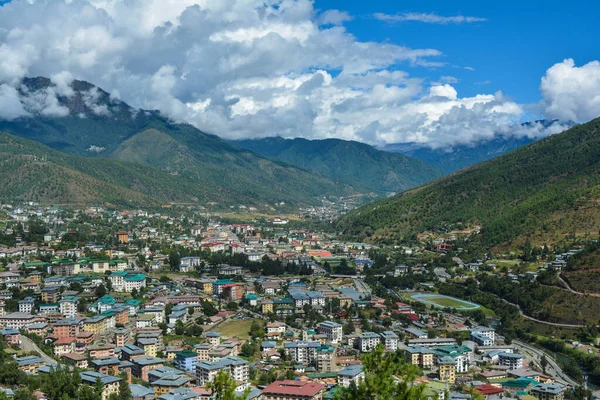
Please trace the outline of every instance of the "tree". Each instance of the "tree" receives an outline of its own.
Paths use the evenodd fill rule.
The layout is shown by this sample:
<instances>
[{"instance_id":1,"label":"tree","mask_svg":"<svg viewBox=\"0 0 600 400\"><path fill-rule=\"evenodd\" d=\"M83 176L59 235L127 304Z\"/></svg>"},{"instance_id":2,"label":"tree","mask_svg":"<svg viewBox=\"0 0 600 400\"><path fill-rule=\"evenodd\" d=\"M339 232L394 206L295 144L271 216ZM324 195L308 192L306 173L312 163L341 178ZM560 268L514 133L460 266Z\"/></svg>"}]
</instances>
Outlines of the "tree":
<instances>
[{"instance_id":1,"label":"tree","mask_svg":"<svg viewBox=\"0 0 600 400\"><path fill-rule=\"evenodd\" d=\"M341 389L336 395L336 399L341 400L361 400L365 399L380 400L425 400L424 385L413 385L414 380L422 374L419 368L405 362L403 357L399 352L386 354L383 345L378 345L374 351L365 355L362 359L365 376L364 380L357 385L353 383L350 387ZM397 382L394 376L401 376L401 382Z\"/></svg>"},{"instance_id":2,"label":"tree","mask_svg":"<svg viewBox=\"0 0 600 400\"><path fill-rule=\"evenodd\" d=\"M343 331L344 335L349 335L355 332L355 328L353 322L350 320L349 319L343 327Z\"/></svg>"},{"instance_id":3,"label":"tree","mask_svg":"<svg viewBox=\"0 0 600 400\"><path fill-rule=\"evenodd\" d=\"M181 263L181 256L180 254L175 252L176 253L171 253L168 260L169 262L169 264L172 270L178 269Z\"/></svg>"},{"instance_id":4,"label":"tree","mask_svg":"<svg viewBox=\"0 0 600 400\"><path fill-rule=\"evenodd\" d=\"M133 397L132 394L130 387L127 381L127 377L125 374L121 374L121 379L122 379L119 383L119 389L118 400L129 400Z\"/></svg>"},{"instance_id":5,"label":"tree","mask_svg":"<svg viewBox=\"0 0 600 400\"><path fill-rule=\"evenodd\" d=\"M257 350L257 346L254 342L246 341L242 346L240 354L245 357L253 357Z\"/></svg>"},{"instance_id":6,"label":"tree","mask_svg":"<svg viewBox=\"0 0 600 400\"><path fill-rule=\"evenodd\" d=\"M261 338L265 336L265 330L262 323L260 322L261 321L256 319L252 321L252 322L249 334L253 339L257 339Z\"/></svg>"},{"instance_id":7,"label":"tree","mask_svg":"<svg viewBox=\"0 0 600 400\"><path fill-rule=\"evenodd\" d=\"M240 394L236 394L235 390L237 385L235 381L231 375L225 371L221 370L216 375L213 380L207 384L207 388L212 391L215 400L245 400L250 392L249 388Z\"/></svg>"},{"instance_id":8,"label":"tree","mask_svg":"<svg viewBox=\"0 0 600 400\"><path fill-rule=\"evenodd\" d=\"M100 298L107 294L107 291L105 286L103 285L105 284L101 284L96 288L95 293L96 297Z\"/></svg>"},{"instance_id":9,"label":"tree","mask_svg":"<svg viewBox=\"0 0 600 400\"><path fill-rule=\"evenodd\" d=\"M184 335L185 331L185 328L183 323L181 320L177 320L176 324L175 325L175 334L178 335Z\"/></svg>"},{"instance_id":10,"label":"tree","mask_svg":"<svg viewBox=\"0 0 600 400\"><path fill-rule=\"evenodd\" d=\"M212 302L208 301L209 300L204 300L202 303L202 309L205 314L209 317L213 316L219 312Z\"/></svg>"},{"instance_id":11,"label":"tree","mask_svg":"<svg viewBox=\"0 0 600 400\"><path fill-rule=\"evenodd\" d=\"M546 369L549 363L548 362L547 358L545 354L543 354L540 360L540 364L542 368L544 374L546 374Z\"/></svg>"}]
</instances>

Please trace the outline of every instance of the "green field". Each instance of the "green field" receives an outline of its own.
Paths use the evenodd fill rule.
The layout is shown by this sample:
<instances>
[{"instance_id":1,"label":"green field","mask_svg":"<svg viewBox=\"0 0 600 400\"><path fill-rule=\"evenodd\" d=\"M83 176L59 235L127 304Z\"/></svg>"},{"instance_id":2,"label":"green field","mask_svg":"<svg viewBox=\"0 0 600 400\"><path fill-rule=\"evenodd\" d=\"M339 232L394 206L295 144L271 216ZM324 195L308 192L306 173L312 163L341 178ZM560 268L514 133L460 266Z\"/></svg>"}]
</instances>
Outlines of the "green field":
<instances>
[{"instance_id":1,"label":"green field","mask_svg":"<svg viewBox=\"0 0 600 400\"><path fill-rule=\"evenodd\" d=\"M418 294L411 296L411 299L425 304L432 305L443 308L447 307L465 311L472 310L480 308L477 304L455 298L448 296L436 294Z\"/></svg>"},{"instance_id":2,"label":"green field","mask_svg":"<svg viewBox=\"0 0 600 400\"><path fill-rule=\"evenodd\" d=\"M222 336L230 338L235 337L244 340L250 337L249 333L253 320L254 319L248 319L246 320L230 320L218 326L215 330L221 332Z\"/></svg>"}]
</instances>

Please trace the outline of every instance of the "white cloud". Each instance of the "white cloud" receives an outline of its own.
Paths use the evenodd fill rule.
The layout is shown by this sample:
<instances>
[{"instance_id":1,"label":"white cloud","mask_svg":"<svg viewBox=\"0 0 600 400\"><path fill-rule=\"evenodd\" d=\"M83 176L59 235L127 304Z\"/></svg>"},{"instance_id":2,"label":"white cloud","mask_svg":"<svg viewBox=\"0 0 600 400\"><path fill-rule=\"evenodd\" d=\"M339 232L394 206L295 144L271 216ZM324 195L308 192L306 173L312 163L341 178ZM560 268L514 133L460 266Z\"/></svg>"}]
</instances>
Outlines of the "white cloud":
<instances>
[{"instance_id":1,"label":"white cloud","mask_svg":"<svg viewBox=\"0 0 600 400\"><path fill-rule=\"evenodd\" d=\"M319 15L318 20L319 24L324 25L340 25L346 22L353 20L353 17L346 12L333 9L335 10L328 10Z\"/></svg>"},{"instance_id":2,"label":"white cloud","mask_svg":"<svg viewBox=\"0 0 600 400\"><path fill-rule=\"evenodd\" d=\"M550 117L568 121L583 122L600 116L600 62L593 61L580 67L575 66L574 59L568 59L554 65L546 71L546 75L542 78L540 88L546 113Z\"/></svg>"},{"instance_id":3,"label":"white cloud","mask_svg":"<svg viewBox=\"0 0 600 400\"><path fill-rule=\"evenodd\" d=\"M340 10L316 11L312 0L34 0L7 3L0 10L0 106L5 103L11 106L0 112L0 118L17 118L27 113L60 116L69 112L58 103L57 96L71 96L69 84L74 77L92 82L110 93L109 100L116 102L120 99L136 107L158 109L175 121L188 122L205 131L229 138L255 137L276 135L313 138L338 137L376 144L414 141L434 146L469 142L491 137L498 132L509 134L524 115L523 107L499 93L463 96L455 89L456 77L442 76L439 83L429 82L400 69L414 65L432 67L444 65L440 60L441 52L431 48L411 48L387 42L361 42L342 25L352 17ZM435 23L458 23L481 22L484 18L428 14L404 14L392 17ZM55 86L35 93L20 92L19 80L26 76L49 76ZM92 113L106 115L110 110L99 99L99 91L89 91L82 98ZM518 134L544 135L537 128L527 127Z\"/></svg>"},{"instance_id":4,"label":"white cloud","mask_svg":"<svg viewBox=\"0 0 600 400\"><path fill-rule=\"evenodd\" d=\"M24 93L20 99L24 108L31 114L40 115L47 117L63 117L69 115L69 109L59 103L55 89L55 87L50 87L33 91L29 91L24 85L20 88Z\"/></svg>"},{"instance_id":5,"label":"white cloud","mask_svg":"<svg viewBox=\"0 0 600 400\"><path fill-rule=\"evenodd\" d=\"M394 22L414 21L432 24L457 24L468 23L483 22L487 21L487 18L457 15L455 16L443 16L433 13L418 13L411 12L407 13L388 14L380 13L376 13L372 16L378 20L395 23Z\"/></svg>"},{"instance_id":6,"label":"white cloud","mask_svg":"<svg viewBox=\"0 0 600 400\"><path fill-rule=\"evenodd\" d=\"M75 93L71 86L74 79L72 74L68 71L63 71L56 74L54 74L50 77L51 81L55 86L55 90L57 94L61 96L70 97L74 95Z\"/></svg>"},{"instance_id":7,"label":"white cloud","mask_svg":"<svg viewBox=\"0 0 600 400\"><path fill-rule=\"evenodd\" d=\"M28 114L20 100L19 92L13 87L6 84L0 84L0 119L12 120L21 117L27 116Z\"/></svg>"}]
</instances>

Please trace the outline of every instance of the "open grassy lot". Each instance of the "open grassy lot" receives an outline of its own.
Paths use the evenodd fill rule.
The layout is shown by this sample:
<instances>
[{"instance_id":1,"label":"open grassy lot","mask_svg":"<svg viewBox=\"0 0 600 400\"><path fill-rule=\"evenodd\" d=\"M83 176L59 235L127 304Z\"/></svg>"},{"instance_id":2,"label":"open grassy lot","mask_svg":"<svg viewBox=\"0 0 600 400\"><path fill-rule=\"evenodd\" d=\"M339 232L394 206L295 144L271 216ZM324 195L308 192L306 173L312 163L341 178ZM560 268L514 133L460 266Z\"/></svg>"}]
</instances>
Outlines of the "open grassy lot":
<instances>
[{"instance_id":1,"label":"open grassy lot","mask_svg":"<svg viewBox=\"0 0 600 400\"><path fill-rule=\"evenodd\" d=\"M220 332L222 336L231 338L232 337L236 337L242 340L249 338L249 333L253 320L254 319L241 320L237 320L234 319L227 321L220 325L215 329Z\"/></svg>"},{"instance_id":2,"label":"open grassy lot","mask_svg":"<svg viewBox=\"0 0 600 400\"><path fill-rule=\"evenodd\" d=\"M447 307L454 308L458 310L471 310L478 309L480 306L476 304L465 301L455 298L443 295L435 294L419 294L411 296L411 299L430 305L434 305L443 308Z\"/></svg>"}]
</instances>

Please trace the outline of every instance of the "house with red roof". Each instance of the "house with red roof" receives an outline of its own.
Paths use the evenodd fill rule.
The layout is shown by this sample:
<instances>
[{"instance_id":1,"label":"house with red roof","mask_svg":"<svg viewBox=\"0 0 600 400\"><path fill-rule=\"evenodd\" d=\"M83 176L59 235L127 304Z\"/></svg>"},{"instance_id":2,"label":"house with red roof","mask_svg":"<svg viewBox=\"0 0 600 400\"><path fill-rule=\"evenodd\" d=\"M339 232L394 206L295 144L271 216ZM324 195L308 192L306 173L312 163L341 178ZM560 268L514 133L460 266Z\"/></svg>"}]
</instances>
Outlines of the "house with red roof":
<instances>
[{"instance_id":1,"label":"house with red roof","mask_svg":"<svg viewBox=\"0 0 600 400\"><path fill-rule=\"evenodd\" d=\"M261 400L322 400L326 385L314 382L310 382L290 380L275 381L264 389L261 395Z\"/></svg>"}]
</instances>

